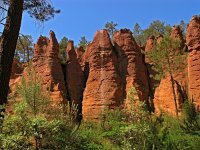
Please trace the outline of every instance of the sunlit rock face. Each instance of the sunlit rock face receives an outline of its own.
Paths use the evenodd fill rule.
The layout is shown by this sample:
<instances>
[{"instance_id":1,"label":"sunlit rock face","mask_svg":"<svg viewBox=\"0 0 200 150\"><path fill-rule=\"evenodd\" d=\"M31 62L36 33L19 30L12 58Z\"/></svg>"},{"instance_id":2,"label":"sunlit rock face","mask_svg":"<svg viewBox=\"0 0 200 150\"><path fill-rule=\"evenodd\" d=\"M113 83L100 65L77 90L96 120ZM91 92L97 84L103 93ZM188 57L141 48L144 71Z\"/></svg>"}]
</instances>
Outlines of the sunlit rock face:
<instances>
[{"instance_id":1,"label":"sunlit rock face","mask_svg":"<svg viewBox=\"0 0 200 150\"><path fill-rule=\"evenodd\" d=\"M170 78L170 76L166 76L166 77L161 79L159 86L156 88L154 96L154 102L155 112L156 114L160 114L162 112L170 114L175 116L176 114L175 102L174 99L172 86ZM178 72L180 73L173 74L173 76L176 81L174 84L174 85L176 100L178 108L178 111L180 114L184 100L185 92L186 92L184 88L186 88L187 78L187 71L186 69L182 71L184 72Z\"/></svg>"},{"instance_id":2,"label":"sunlit rock face","mask_svg":"<svg viewBox=\"0 0 200 150\"><path fill-rule=\"evenodd\" d=\"M107 31L105 30L99 30L101 31L97 31L95 35L92 43L87 46L85 57L86 60L89 64L89 74L84 93L83 101L82 106L83 104L83 117L86 118L98 118L100 114L104 111L108 109L112 109L121 105L122 101L122 92L121 79L118 73L117 69L117 58L115 53Z\"/></svg>"},{"instance_id":3,"label":"sunlit rock face","mask_svg":"<svg viewBox=\"0 0 200 150\"><path fill-rule=\"evenodd\" d=\"M180 46L178 50L177 48L177 52L179 52L183 51L183 49L185 45L185 41L183 37L182 31L179 25L174 25L171 32L171 36L174 40L175 39L179 40L180 44Z\"/></svg>"},{"instance_id":4,"label":"sunlit rock face","mask_svg":"<svg viewBox=\"0 0 200 150\"><path fill-rule=\"evenodd\" d=\"M118 63L119 73L122 79L123 91L124 97L125 99L130 89L133 87L135 88L137 94L136 97L137 98L142 101L146 101L148 100L149 92L149 86L148 81L147 70L144 62L144 58L139 47L135 41L130 30L126 29L122 29L122 30L116 32L113 37L113 44L114 42L115 51L118 57ZM125 105L129 105L129 101L125 101Z\"/></svg>"},{"instance_id":5,"label":"sunlit rock face","mask_svg":"<svg viewBox=\"0 0 200 150\"><path fill-rule=\"evenodd\" d=\"M188 56L188 70L189 88L189 92L190 98L192 98L198 109L200 106L200 17L194 16L190 21L187 27L186 43L187 43L189 53Z\"/></svg>"},{"instance_id":6,"label":"sunlit rock face","mask_svg":"<svg viewBox=\"0 0 200 150\"><path fill-rule=\"evenodd\" d=\"M59 49L59 45L55 36L54 32L51 31L50 34L50 39L49 39L46 37L40 36L35 45L34 46L34 54L33 63L32 67L33 67L36 74L37 74L38 78L42 78L41 79L43 83L46 88L50 89L50 95L54 101L54 102L59 103L65 101L66 101L66 89L64 79L64 77L61 66L58 56Z\"/></svg>"},{"instance_id":7,"label":"sunlit rock face","mask_svg":"<svg viewBox=\"0 0 200 150\"><path fill-rule=\"evenodd\" d=\"M153 48L155 40L155 36L151 36L147 39L145 47L145 51L146 53L150 52ZM146 63L150 63L150 61L148 57L146 55L145 57L145 61Z\"/></svg>"}]
</instances>

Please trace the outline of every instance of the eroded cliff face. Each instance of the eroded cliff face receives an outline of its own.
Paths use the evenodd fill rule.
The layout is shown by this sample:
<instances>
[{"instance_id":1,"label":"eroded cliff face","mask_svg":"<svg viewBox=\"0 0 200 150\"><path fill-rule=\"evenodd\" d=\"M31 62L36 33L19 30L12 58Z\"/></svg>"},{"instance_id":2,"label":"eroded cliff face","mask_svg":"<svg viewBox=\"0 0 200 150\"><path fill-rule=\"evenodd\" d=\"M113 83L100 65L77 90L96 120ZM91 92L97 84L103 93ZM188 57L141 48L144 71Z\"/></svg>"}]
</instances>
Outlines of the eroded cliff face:
<instances>
[{"instance_id":1,"label":"eroded cliff face","mask_svg":"<svg viewBox=\"0 0 200 150\"><path fill-rule=\"evenodd\" d=\"M85 82L84 73L81 66L81 59L80 61L82 54L85 52L80 50L82 49L77 49L75 52L74 46L74 42L70 40L69 42L68 40L66 52L67 56L66 73L66 86L68 93L68 97L70 101L74 104L78 106L79 113L81 114L82 104L83 95ZM82 51L83 53L81 53Z\"/></svg>"},{"instance_id":2,"label":"eroded cliff face","mask_svg":"<svg viewBox=\"0 0 200 150\"><path fill-rule=\"evenodd\" d=\"M85 59L89 64L89 74L84 93L83 101L82 106L83 104L83 117L86 118L98 118L100 114L104 111L108 109L112 109L119 106L122 102L122 92L121 79L119 75L118 76L117 65L117 58L115 53L114 52L112 44L110 40L108 32L105 30L99 30L101 31L97 31L95 35L92 43L87 46L86 54L85 55Z\"/></svg>"},{"instance_id":3,"label":"eroded cliff face","mask_svg":"<svg viewBox=\"0 0 200 150\"><path fill-rule=\"evenodd\" d=\"M23 68L22 64L18 61L20 60L14 59L13 61L11 73L9 84L9 89L10 87L9 93L13 92L14 90L15 92L15 85L20 82L20 79L23 72Z\"/></svg>"},{"instance_id":4,"label":"eroded cliff face","mask_svg":"<svg viewBox=\"0 0 200 150\"><path fill-rule=\"evenodd\" d=\"M188 56L188 71L189 87L189 91L190 99L191 97L194 101L194 102L199 109L200 105L200 17L193 17L189 23L187 29L186 41L188 48L189 53Z\"/></svg>"},{"instance_id":5,"label":"eroded cliff face","mask_svg":"<svg viewBox=\"0 0 200 150\"><path fill-rule=\"evenodd\" d=\"M185 43L185 39L183 37L182 31L179 25L174 25L171 32L171 37L175 39L179 39L180 43L180 46L179 51L183 50Z\"/></svg>"},{"instance_id":6,"label":"eroded cliff face","mask_svg":"<svg viewBox=\"0 0 200 150\"><path fill-rule=\"evenodd\" d=\"M67 44L66 55L67 53L67 62L61 66L58 56L59 46L54 33L50 31L50 38L44 37L40 37L34 47L34 55L32 67L33 67L36 73L43 81L45 88L50 88L50 94L53 100L57 103L69 100L78 106L79 114L83 113L83 117L87 119L88 118L97 119L102 112L108 109L112 109L118 107L130 106L130 102L126 98L129 91L134 86L136 90L134 97L138 100L149 102L149 97L154 98L153 104L154 104L156 113L165 112L175 115L175 106L173 98L173 94L169 76L162 79L160 83L149 77L155 74L151 68L153 64L151 62L141 51L141 47L138 46L134 39L130 30L124 29L118 31L114 34L112 42L107 31L103 30L97 31L92 42L86 46L86 50L82 47L74 49L74 43L70 40ZM200 17L193 17L188 26L186 42L189 50L188 58L183 63L186 67L180 72L173 73L173 76L176 81L175 86L175 91L179 109L181 109L184 95L181 86L187 89L188 84L188 92L198 108L200 104ZM181 46L177 51L182 51L185 42L179 26L174 26L171 35L172 38L179 39L181 42ZM154 42L160 42L163 36L160 35L156 38L152 36L148 39L145 47L142 47L145 52L152 51ZM16 82L20 82L20 77L16 78L16 66L17 62L14 61L12 70L13 70L10 84L12 88ZM158 86L154 93L155 86L158 85ZM26 68L23 74L26 74Z\"/></svg>"},{"instance_id":7,"label":"eroded cliff face","mask_svg":"<svg viewBox=\"0 0 200 150\"><path fill-rule=\"evenodd\" d=\"M113 38L114 48L115 46L115 51L118 57L118 63L119 73L122 79L122 82L124 98L125 99L129 91L134 86L137 92L136 98L142 101L147 101L148 99L149 93L149 89L147 72L146 67L144 63L144 58L139 47L135 41L130 30L126 29L122 29L114 34ZM129 105L129 102L125 101L125 105Z\"/></svg>"},{"instance_id":8,"label":"eroded cliff face","mask_svg":"<svg viewBox=\"0 0 200 150\"><path fill-rule=\"evenodd\" d=\"M65 101L66 101L66 89L65 84L64 77L59 59L58 60L59 45L55 36L54 32L51 31L50 34L50 39L49 39L46 37L40 37L34 46L34 55L33 62L32 66L35 72L38 76L39 77L41 77L43 83L46 88L50 88L50 95L52 99L53 99L55 103L59 103Z\"/></svg>"}]
</instances>

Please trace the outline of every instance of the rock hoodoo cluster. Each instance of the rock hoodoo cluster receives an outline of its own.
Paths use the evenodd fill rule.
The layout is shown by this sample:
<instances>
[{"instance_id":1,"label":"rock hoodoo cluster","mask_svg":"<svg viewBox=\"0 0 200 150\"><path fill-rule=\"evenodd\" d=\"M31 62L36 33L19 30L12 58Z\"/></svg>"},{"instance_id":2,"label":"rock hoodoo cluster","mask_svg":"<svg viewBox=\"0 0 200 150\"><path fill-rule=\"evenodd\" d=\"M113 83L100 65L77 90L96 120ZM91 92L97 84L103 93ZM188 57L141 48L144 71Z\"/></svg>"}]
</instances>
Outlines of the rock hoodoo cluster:
<instances>
[{"instance_id":1,"label":"rock hoodoo cluster","mask_svg":"<svg viewBox=\"0 0 200 150\"><path fill-rule=\"evenodd\" d=\"M36 73L43 79L44 85L50 89L52 98L55 102L62 101L66 102L68 100L78 105L79 113L80 115L82 112L84 118L93 118L95 119L105 110L117 107L124 107L131 104L125 100L129 91L134 86L137 94L133 96L142 101L148 102L150 96L154 101L155 111L158 112L161 110L175 115L175 108L173 99L171 83L169 82L170 78L168 77L163 78L160 82L158 82L149 77L155 74L152 69L152 62L143 54L141 49L135 41L130 30L126 29L122 29L114 33L112 41L107 31L103 30L97 31L92 42L87 45L85 50L82 46L75 49L73 41L68 41L66 50L67 62L61 65L58 57L59 45L53 32L50 32L50 39L41 36L38 40L34 47L33 67ZM200 105L200 17L193 17L189 24L187 29L186 42L189 52L187 61L183 62L187 67L180 72L173 74L175 81L175 91L179 109L183 103L182 86L188 88L188 92L190 96L194 101L197 107ZM177 38L182 42L179 51L183 51L183 47L185 46L185 41L179 26L174 26L170 36L173 38ZM151 51L155 42L159 43L163 35L159 35L156 39L154 36L149 37L144 48L145 52ZM13 67L12 79L15 78L16 69L15 71L16 62L14 62Z\"/></svg>"},{"instance_id":2,"label":"rock hoodoo cluster","mask_svg":"<svg viewBox=\"0 0 200 150\"><path fill-rule=\"evenodd\" d=\"M34 54L32 68L33 66L35 73L39 76L37 77L41 77L43 82L46 87L46 88L50 88L51 93L51 97L56 101L58 102L61 101L66 100L66 90L63 72L62 73L62 68L59 59L58 60L59 45L55 36L54 32L51 31L50 34L50 39L49 39L46 37L40 37L34 46Z\"/></svg>"}]
</instances>

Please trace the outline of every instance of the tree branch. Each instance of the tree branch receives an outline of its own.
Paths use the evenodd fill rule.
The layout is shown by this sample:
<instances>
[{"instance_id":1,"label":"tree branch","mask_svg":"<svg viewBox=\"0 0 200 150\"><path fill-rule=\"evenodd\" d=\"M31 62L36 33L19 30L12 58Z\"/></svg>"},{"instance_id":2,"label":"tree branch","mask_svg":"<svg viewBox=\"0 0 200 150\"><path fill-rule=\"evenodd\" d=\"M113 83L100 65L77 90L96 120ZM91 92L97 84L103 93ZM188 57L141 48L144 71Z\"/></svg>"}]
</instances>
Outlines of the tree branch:
<instances>
[{"instance_id":1,"label":"tree branch","mask_svg":"<svg viewBox=\"0 0 200 150\"><path fill-rule=\"evenodd\" d=\"M5 26L5 24L1 22L0 23L1 25Z\"/></svg>"},{"instance_id":2,"label":"tree branch","mask_svg":"<svg viewBox=\"0 0 200 150\"><path fill-rule=\"evenodd\" d=\"M3 9L4 11L8 11L8 10L1 6L0 5L0 9Z\"/></svg>"},{"instance_id":3,"label":"tree branch","mask_svg":"<svg viewBox=\"0 0 200 150\"><path fill-rule=\"evenodd\" d=\"M7 18L8 17L4 17L4 18L0 20L0 23Z\"/></svg>"}]
</instances>

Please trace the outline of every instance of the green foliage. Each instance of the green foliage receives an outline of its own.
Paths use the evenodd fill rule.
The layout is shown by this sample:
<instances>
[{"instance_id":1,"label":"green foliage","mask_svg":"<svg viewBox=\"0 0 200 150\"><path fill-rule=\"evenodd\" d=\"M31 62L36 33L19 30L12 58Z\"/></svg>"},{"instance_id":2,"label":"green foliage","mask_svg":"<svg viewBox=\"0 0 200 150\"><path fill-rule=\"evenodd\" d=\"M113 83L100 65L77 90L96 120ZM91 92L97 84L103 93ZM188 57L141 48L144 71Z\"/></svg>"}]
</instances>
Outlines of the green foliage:
<instances>
[{"instance_id":1,"label":"green foliage","mask_svg":"<svg viewBox=\"0 0 200 150\"><path fill-rule=\"evenodd\" d=\"M181 120L168 116L162 114L158 117L153 115L148 112L144 103L135 99L136 92L135 87L131 89L126 99L129 103L130 107L122 108L111 110L105 110L98 121L90 120L84 121L78 130L77 125L74 121L74 116L76 116L76 108L73 104L70 109L69 105L51 105L49 95L47 91L41 87L42 81L35 77L35 73L28 69L28 74L26 78L22 79L22 83L18 87L18 93L23 100L16 101L13 112L14 113L6 113L4 119L2 119L2 125L0 128L0 148L6 150L47 149L74 150L78 149L83 150L130 150L134 149L141 150L166 150L171 149L180 150L184 149L191 150L197 150L200 148L199 119L199 114L195 111L193 103L189 102L184 104L183 119Z\"/></svg>"},{"instance_id":2,"label":"green foliage","mask_svg":"<svg viewBox=\"0 0 200 150\"><path fill-rule=\"evenodd\" d=\"M147 53L147 57L152 61L153 65L153 69L158 73L156 77L157 79L159 76L160 80L163 76L165 76L171 72L171 73L173 72L174 73L183 68L182 63L183 65L183 60L184 58L182 54L178 51L180 46L180 41L175 39L172 39L169 35L165 35L161 41L160 43L155 43L153 50Z\"/></svg>"},{"instance_id":3,"label":"green foliage","mask_svg":"<svg viewBox=\"0 0 200 150\"><path fill-rule=\"evenodd\" d=\"M19 61L20 60L24 62L27 62L31 60L33 56L33 40L31 35L23 35L19 36L16 47L15 56L15 57L19 57Z\"/></svg>"},{"instance_id":4,"label":"green foliage","mask_svg":"<svg viewBox=\"0 0 200 150\"><path fill-rule=\"evenodd\" d=\"M18 93L21 98L21 100L17 102L14 107L13 113L8 113L4 114L4 120L2 117L2 124L0 128L0 148L6 150L15 150L37 149L82 149L82 145L80 144L79 139L74 130L76 125L74 120L74 116L76 116L76 109L72 104L72 108L69 107L69 104L51 105L49 96L48 92L43 92L46 90L42 88L42 81L40 81L38 75L36 79L35 73L31 71L28 71L28 75L22 79L21 85L18 86Z\"/></svg>"},{"instance_id":5,"label":"green foliage","mask_svg":"<svg viewBox=\"0 0 200 150\"><path fill-rule=\"evenodd\" d=\"M38 0L24 0L23 5L24 5L23 7L24 11L28 11L26 12L31 16L29 17L34 18L39 21L43 22L47 21L55 16L55 14L61 13L60 12L60 10L56 10L52 5L51 1L49 0L42 0L44 1ZM8 5L10 4L10 1L8 0L3 0L3 4Z\"/></svg>"},{"instance_id":6,"label":"green foliage","mask_svg":"<svg viewBox=\"0 0 200 150\"><path fill-rule=\"evenodd\" d=\"M184 36L186 35L187 25L188 24L183 21L185 20L181 20L180 23L180 27L182 31Z\"/></svg>"},{"instance_id":7,"label":"green foliage","mask_svg":"<svg viewBox=\"0 0 200 150\"><path fill-rule=\"evenodd\" d=\"M171 38L170 35L165 35L161 40L160 42L155 42L153 49L147 53L147 56L151 61L153 65L152 68L156 73L157 74L153 77L157 80L159 80L168 75L169 75L170 79L170 82L172 86L173 95L177 118L178 116L178 108L176 99L175 88L174 86L175 82L173 75L175 73L178 71L179 71L184 68L185 64L183 60L184 60L184 55L181 54L180 45L180 40Z\"/></svg>"},{"instance_id":8,"label":"green foliage","mask_svg":"<svg viewBox=\"0 0 200 150\"><path fill-rule=\"evenodd\" d=\"M136 101L134 97L135 92L136 92L134 88L132 88L129 93L127 98L130 102L131 107L128 109L117 109L110 111L105 111L102 115L99 121L95 122L89 121L83 123L78 133L83 139L91 141L86 144L87 149L95 150L98 149L113 149L120 150L122 149L127 150L131 149L144 150L152 149L153 150L157 149L162 150L175 149L179 150L185 149L196 150L200 148L200 137L194 133L188 134L181 126L182 122L173 117L164 115L156 116L149 114L144 103Z\"/></svg>"},{"instance_id":9,"label":"green foliage","mask_svg":"<svg viewBox=\"0 0 200 150\"><path fill-rule=\"evenodd\" d=\"M143 45L146 41L145 42L146 38L145 40L143 33L145 31L143 31L138 23L137 22L134 26L133 33L133 35L138 45Z\"/></svg>"},{"instance_id":10,"label":"green foliage","mask_svg":"<svg viewBox=\"0 0 200 150\"><path fill-rule=\"evenodd\" d=\"M83 47L85 49L88 42L89 41L87 41L85 36L82 36L80 40L79 41L78 47L79 45L79 47Z\"/></svg>"},{"instance_id":11,"label":"green foliage","mask_svg":"<svg viewBox=\"0 0 200 150\"><path fill-rule=\"evenodd\" d=\"M151 36L155 36L155 37L159 35L160 34L170 35L172 28L169 24L165 25L165 23L161 21L157 20L156 20L151 23L150 23L149 27L143 30L141 28L139 24L137 23L134 25L133 34L137 43L140 45L145 45L147 39Z\"/></svg>"},{"instance_id":12,"label":"green foliage","mask_svg":"<svg viewBox=\"0 0 200 150\"><path fill-rule=\"evenodd\" d=\"M60 42L59 45L59 58L62 63L65 63L67 60L66 55L66 51L68 39L67 37L63 37Z\"/></svg>"},{"instance_id":13,"label":"green foliage","mask_svg":"<svg viewBox=\"0 0 200 150\"><path fill-rule=\"evenodd\" d=\"M107 22L105 25L105 29L107 29L111 37L113 36L114 32L116 32L117 31L116 26L117 28L118 24L113 22L112 20L111 22Z\"/></svg>"},{"instance_id":14,"label":"green foliage","mask_svg":"<svg viewBox=\"0 0 200 150\"><path fill-rule=\"evenodd\" d=\"M27 69L28 75L25 80L25 77L22 77L21 85L19 86L17 86L17 90L20 95L25 102L30 106L30 108L33 114L36 115L40 112L46 109L49 104L50 100L49 94L47 90L42 89L42 82L40 76L39 79L37 74L31 69L31 63L30 65Z\"/></svg>"},{"instance_id":15,"label":"green foliage","mask_svg":"<svg viewBox=\"0 0 200 150\"><path fill-rule=\"evenodd\" d=\"M183 109L183 123L181 125L182 129L189 134L192 134L200 136L200 123L199 112L197 112L194 104L192 101L187 100L184 102Z\"/></svg>"}]
</instances>

